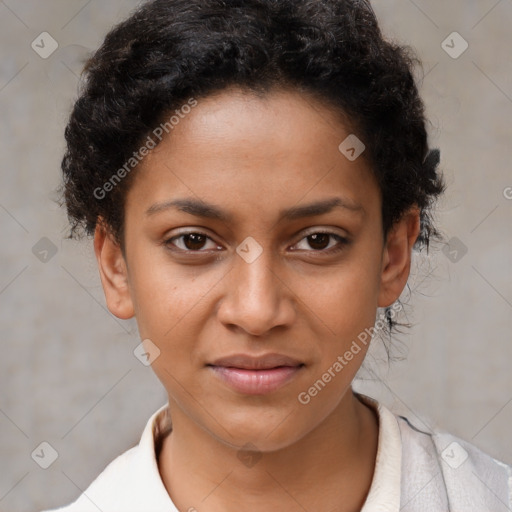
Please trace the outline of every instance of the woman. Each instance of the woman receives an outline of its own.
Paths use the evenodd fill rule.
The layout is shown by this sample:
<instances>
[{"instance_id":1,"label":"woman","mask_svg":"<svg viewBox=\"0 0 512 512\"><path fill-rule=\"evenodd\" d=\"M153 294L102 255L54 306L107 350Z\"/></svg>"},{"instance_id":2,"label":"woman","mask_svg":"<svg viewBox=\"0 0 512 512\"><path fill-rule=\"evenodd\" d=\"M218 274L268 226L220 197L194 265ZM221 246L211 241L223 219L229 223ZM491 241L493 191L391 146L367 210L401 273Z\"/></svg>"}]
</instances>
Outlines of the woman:
<instances>
[{"instance_id":1,"label":"woman","mask_svg":"<svg viewBox=\"0 0 512 512\"><path fill-rule=\"evenodd\" d=\"M370 398L353 392L351 386L377 327L392 329L401 306L398 299L408 280L412 250L425 248L437 233L430 210L445 186L438 170L439 152L429 149L423 105L412 75L413 52L384 40L369 2L359 0L155 0L146 3L127 20L112 30L86 67L86 82L66 129L67 151L63 161L65 202L74 235L92 235L108 309L120 319L136 318L142 341L140 357L151 365L167 391L169 402L150 418L139 444L115 459L66 511L269 511L491 511L511 509L512 468L446 433L424 432Z\"/></svg>"}]
</instances>

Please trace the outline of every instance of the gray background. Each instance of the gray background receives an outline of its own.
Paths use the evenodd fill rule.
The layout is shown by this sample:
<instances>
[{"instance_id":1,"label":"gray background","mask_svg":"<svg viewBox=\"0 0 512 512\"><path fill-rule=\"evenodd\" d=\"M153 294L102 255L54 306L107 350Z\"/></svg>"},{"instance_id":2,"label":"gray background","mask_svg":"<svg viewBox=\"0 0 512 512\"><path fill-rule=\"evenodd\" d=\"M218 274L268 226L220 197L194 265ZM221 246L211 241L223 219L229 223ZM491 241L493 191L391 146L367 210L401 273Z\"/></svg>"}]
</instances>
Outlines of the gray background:
<instances>
[{"instance_id":1,"label":"gray background","mask_svg":"<svg viewBox=\"0 0 512 512\"><path fill-rule=\"evenodd\" d=\"M148 417L166 401L166 394L154 375L135 358L132 351L140 343L134 323L116 320L106 309L90 241L76 242L63 239L67 228L65 214L53 201L59 180L65 122L77 87L81 59L99 44L108 29L133 9L136 1L108 0L0 0L0 146L1 150L0 225L2 239L0 281L1 354L0 393L0 511L38 510L71 502L111 460L137 442ZM509 435L512 416L511 338L512 324L512 188L510 129L512 114L512 0L377 0L373 2L385 34L415 47L424 63L425 76L421 88L431 122L431 142L442 149L442 164L450 188L438 209L438 219L452 252L451 261L438 246L429 258L416 258L410 282L412 295L404 295L411 305L406 311L415 327L408 334L397 339L395 353L408 358L391 366L373 364L380 356L378 349L363 375L367 379L356 386L424 426L446 429L511 464L512 446ZM43 471L30 456L42 441L48 441L60 455L50 468ZM60 44L56 52L44 60L31 47L31 42L45 30ZM466 52L455 60L442 49L442 42L455 30L470 44Z\"/></svg>"}]
</instances>

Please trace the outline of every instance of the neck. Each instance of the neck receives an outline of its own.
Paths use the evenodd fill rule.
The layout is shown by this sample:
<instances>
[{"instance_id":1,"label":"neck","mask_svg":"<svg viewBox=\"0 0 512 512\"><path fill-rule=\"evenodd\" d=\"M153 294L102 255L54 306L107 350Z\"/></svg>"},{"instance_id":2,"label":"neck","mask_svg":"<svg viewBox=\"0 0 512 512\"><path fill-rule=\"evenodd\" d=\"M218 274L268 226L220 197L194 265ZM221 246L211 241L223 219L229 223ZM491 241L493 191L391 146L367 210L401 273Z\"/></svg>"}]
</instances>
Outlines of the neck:
<instances>
[{"instance_id":1,"label":"neck","mask_svg":"<svg viewBox=\"0 0 512 512\"><path fill-rule=\"evenodd\" d=\"M254 512L283 509L288 511L321 510L346 512L360 510L370 488L375 465L378 435L378 420L375 412L358 400L349 390L331 414L318 426L297 442L279 450L264 453L254 452L242 452L222 442L194 423L175 406L172 411L173 432L164 439L159 460L159 467L163 482L173 501L180 510L214 511L249 510Z\"/></svg>"}]
</instances>

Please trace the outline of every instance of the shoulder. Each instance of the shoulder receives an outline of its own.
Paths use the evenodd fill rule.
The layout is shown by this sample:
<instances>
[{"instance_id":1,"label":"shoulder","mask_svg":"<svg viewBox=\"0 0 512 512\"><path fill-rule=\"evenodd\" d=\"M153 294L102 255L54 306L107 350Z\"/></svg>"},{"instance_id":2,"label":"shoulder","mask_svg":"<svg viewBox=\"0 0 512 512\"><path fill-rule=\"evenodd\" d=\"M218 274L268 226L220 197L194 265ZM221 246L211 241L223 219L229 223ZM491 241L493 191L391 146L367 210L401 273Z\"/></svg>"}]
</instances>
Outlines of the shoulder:
<instances>
[{"instance_id":1,"label":"shoulder","mask_svg":"<svg viewBox=\"0 0 512 512\"><path fill-rule=\"evenodd\" d=\"M451 510L458 512L474 510L489 511L508 510L512 509L512 466L497 460L474 445L449 433L442 431L430 432L414 425L404 416L396 416L399 425L402 441L402 445L404 480L409 481L411 485L418 485L417 479L422 476L425 487L437 487L439 493L444 493ZM415 477L411 477L411 472L416 473Z\"/></svg>"}]
</instances>

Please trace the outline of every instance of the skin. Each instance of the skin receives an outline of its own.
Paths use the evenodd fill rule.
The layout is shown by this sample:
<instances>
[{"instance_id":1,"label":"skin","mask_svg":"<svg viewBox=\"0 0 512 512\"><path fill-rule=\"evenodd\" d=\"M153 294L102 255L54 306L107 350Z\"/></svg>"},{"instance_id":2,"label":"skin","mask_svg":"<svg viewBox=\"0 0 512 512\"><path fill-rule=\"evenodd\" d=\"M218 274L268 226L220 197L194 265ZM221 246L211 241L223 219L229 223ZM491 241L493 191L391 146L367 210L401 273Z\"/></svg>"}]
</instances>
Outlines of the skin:
<instances>
[{"instance_id":1,"label":"skin","mask_svg":"<svg viewBox=\"0 0 512 512\"><path fill-rule=\"evenodd\" d=\"M380 190L364 156L351 163L337 147L352 132L331 109L316 100L290 90L276 90L261 98L233 87L202 100L142 163L126 196L124 252L100 222L95 232L95 249L108 309L121 320L136 317L142 339L149 339L161 350L152 367L167 390L173 430L165 439L158 463L163 482L178 509L210 512L288 510L359 511L371 486L377 449L378 420L373 411L352 395L351 383L365 356L365 347L305 406L298 401L298 394L308 390L365 329L374 326L377 308L393 304L404 288L410 271L411 250L419 232L419 210L412 207L383 239ZM275 352L297 358L306 365L283 387L266 395L246 395L230 389L206 365L218 358L237 353L259 355ZM214 220L168 207L148 216L150 206L180 198L190 198L214 204L233 217L228 220ZM360 205L360 209L334 208L330 212L293 220L278 220L282 210L335 197ZM235 249L250 235L263 248L260 257L248 264ZM256 446L256 464L246 464L237 456L246 443ZM309 235L325 231L349 240L344 246L333 236L313 241ZM204 233L208 239L177 238L185 232Z\"/></svg>"}]
</instances>

